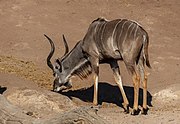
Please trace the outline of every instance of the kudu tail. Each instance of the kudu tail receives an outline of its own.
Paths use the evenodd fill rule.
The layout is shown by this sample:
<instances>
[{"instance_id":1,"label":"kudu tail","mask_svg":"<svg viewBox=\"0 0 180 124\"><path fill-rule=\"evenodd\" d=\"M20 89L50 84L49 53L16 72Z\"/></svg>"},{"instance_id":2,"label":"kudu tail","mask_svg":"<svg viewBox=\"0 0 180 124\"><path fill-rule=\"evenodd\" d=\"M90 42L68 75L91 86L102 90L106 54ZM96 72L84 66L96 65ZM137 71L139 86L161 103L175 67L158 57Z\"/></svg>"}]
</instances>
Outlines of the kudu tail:
<instances>
[{"instance_id":1,"label":"kudu tail","mask_svg":"<svg viewBox=\"0 0 180 124\"><path fill-rule=\"evenodd\" d=\"M148 49L149 42L149 38L148 34L146 35L144 35L144 41L143 48L145 61L146 64L150 69L151 67L149 60Z\"/></svg>"}]
</instances>

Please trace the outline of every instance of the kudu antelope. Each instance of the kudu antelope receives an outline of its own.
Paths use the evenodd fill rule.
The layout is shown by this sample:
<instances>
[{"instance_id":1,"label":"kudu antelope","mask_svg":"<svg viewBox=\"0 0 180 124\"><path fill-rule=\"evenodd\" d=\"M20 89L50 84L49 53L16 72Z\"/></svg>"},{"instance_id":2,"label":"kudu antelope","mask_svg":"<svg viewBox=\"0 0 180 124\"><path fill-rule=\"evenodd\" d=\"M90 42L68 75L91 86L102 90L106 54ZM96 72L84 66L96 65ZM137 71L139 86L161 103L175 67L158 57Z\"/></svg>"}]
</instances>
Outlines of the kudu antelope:
<instances>
[{"instance_id":1,"label":"kudu antelope","mask_svg":"<svg viewBox=\"0 0 180 124\"><path fill-rule=\"evenodd\" d=\"M88 76L91 72L94 72L94 96L93 101L94 105L98 105L98 96L97 98L98 90L98 84L99 64L106 63L110 64L110 66L113 72L115 80L122 94L123 100L124 101L123 105L125 112L129 113L129 103L122 85L122 80L120 75L120 71L117 60L123 60L127 68L132 77L134 89L134 103L132 113L134 115L139 113L138 104L138 98L140 82L143 84L143 104L142 113L145 114L147 113L147 74L145 70L145 63L149 68L151 67L149 62L148 55L148 50L149 38L147 32L137 23L133 21L125 19L119 19L108 21L103 18L98 18L91 23L85 36L82 41L81 39L69 53L68 45L63 34L63 40L66 48L65 53L62 58L56 59L54 66L50 60L53 55L55 48L53 41L49 37L45 35L45 37L49 40L51 47L51 51L47 58L47 62L48 66L52 69L55 77L53 89L55 91L59 91L61 86L63 85L67 87L72 87L70 80L69 82L71 76L76 75L80 77L80 78L84 78Z\"/></svg>"}]
</instances>

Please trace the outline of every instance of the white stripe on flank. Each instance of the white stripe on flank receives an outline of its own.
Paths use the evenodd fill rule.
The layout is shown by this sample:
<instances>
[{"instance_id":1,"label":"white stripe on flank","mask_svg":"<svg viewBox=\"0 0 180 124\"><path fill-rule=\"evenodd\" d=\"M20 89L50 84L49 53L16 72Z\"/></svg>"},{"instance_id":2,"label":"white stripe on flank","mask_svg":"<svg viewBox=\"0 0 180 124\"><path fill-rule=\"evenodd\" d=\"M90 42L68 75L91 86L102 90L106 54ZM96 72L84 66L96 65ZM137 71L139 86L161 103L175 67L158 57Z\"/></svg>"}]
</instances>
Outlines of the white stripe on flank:
<instances>
[{"instance_id":1,"label":"white stripe on flank","mask_svg":"<svg viewBox=\"0 0 180 124\"><path fill-rule=\"evenodd\" d=\"M95 30L96 33L97 27L99 23L97 24L96 25L94 30Z\"/></svg>"},{"instance_id":2,"label":"white stripe on flank","mask_svg":"<svg viewBox=\"0 0 180 124\"><path fill-rule=\"evenodd\" d=\"M131 23L128 28L128 31L129 29L133 23Z\"/></svg>"},{"instance_id":3,"label":"white stripe on flank","mask_svg":"<svg viewBox=\"0 0 180 124\"><path fill-rule=\"evenodd\" d=\"M121 28L122 28L121 30L120 37L119 35L118 39L121 37L124 26L127 21L128 23L128 20L126 20L123 24Z\"/></svg>"},{"instance_id":4,"label":"white stripe on flank","mask_svg":"<svg viewBox=\"0 0 180 124\"><path fill-rule=\"evenodd\" d=\"M112 35L112 39L114 36L114 34L116 29L118 25L118 24L122 22L122 20L118 21L119 22L115 25Z\"/></svg>"},{"instance_id":5,"label":"white stripe on flank","mask_svg":"<svg viewBox=\"0 0 180 124\"><path fill-rule=\"evenodd\" d=\"M134 23L134 26L129 34L130 37L133 31L136 26Z\"/></svg>"},{"instance_id":6,"label":"white stripe on flank","mask_svg":"<svg viewBox=\"0 0 180 124\"><path fill-rule=\"evenodd\" d=\"M106 25L108 22L105 22L105 24L102 30L101 39L102 42L104 32Z\"/></svg>"},{"instance_id":7,"label":"white stripe on flank","mask_svg":"<svg viewBox=\"0 0 180 124\"><path fill-rule=\"evenodd\" d=\"M137 24L134 35L134 41L135 39L138 27L140 26L138 25Z\"/></svg>"},{"instance_id":8,"label":"white stripe on flank","mask_svg":"<svg viewBox=\"0 0 180 124\"><path fill-rule=\"evenodd\" d=\"M116 49L113 43L114 43L113 40L113 39L114 38L110 37L107 39L107 43L108 47L109 48L114 51L117 50L117 46Z\"/></svg>"},{"instance_id":9,"label":"white stripe on flank","mask_svg":"<svg viewBox=\"0 0 180 124\"><path fill-rule=\"evenodd\" d=\"M126 34L123 41L124 42L127 37L128 32L130 27L131 27L133 23L131 23L128 27L127 32L126 30Z\"/></svg>"}]
</instances>

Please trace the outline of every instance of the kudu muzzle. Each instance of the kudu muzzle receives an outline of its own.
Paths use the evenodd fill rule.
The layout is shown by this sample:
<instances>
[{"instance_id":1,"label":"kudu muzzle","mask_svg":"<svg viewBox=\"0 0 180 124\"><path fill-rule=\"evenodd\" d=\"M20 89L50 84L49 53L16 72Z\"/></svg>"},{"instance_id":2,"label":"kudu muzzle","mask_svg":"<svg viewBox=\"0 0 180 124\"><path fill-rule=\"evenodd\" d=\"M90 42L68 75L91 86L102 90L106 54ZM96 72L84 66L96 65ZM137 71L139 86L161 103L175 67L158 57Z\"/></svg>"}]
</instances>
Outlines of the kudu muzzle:
<instances>
[{"instance_id":1,"label":"kudu muzzle","mask_svg":"<svg viewBox=\"0 0 180 124\"><path fill-rule=\"evenodd\" d=\"M69 89L72 87L72 83L71 82L67 82L63 84L64 83L59 83L59 79L55 79L54 82L53 87L53 91L56 92L60 92L64 90Z\"/></svg>"}]
</instances>

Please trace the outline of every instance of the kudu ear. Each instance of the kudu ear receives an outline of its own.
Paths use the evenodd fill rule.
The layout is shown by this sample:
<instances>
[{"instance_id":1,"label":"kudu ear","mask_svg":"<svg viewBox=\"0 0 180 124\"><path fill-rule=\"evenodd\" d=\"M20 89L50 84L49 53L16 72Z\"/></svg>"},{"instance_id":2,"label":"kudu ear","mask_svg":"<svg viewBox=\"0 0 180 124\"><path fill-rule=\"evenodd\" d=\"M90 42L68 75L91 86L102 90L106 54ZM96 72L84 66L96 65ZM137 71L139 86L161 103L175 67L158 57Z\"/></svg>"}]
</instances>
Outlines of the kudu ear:
<instances>
[{"instance_id":1,"label":"kudu ear","mask_svg":"<svg viewBox=\"0 0 180 124\"><path fill-rule=\"evenodd\" d=\"M64 35L63 33L62 37L63 35L63 40L65 48L65 50L64 57L69 51L69 49L68 44Z\"/></svg>"},{"instance_id":2,"label":"kudu ear","mask_svg":"<svg viewBox=\"0 0 180 124\"><path fill-rule=\"evenodd\" d=\"M58 64L59 68L54 67L57 69L59 69L60 72L62 72L62 67L61 63L59 59L55 59L57 60L55 62Z\"/></svg>"}]
</instances>

